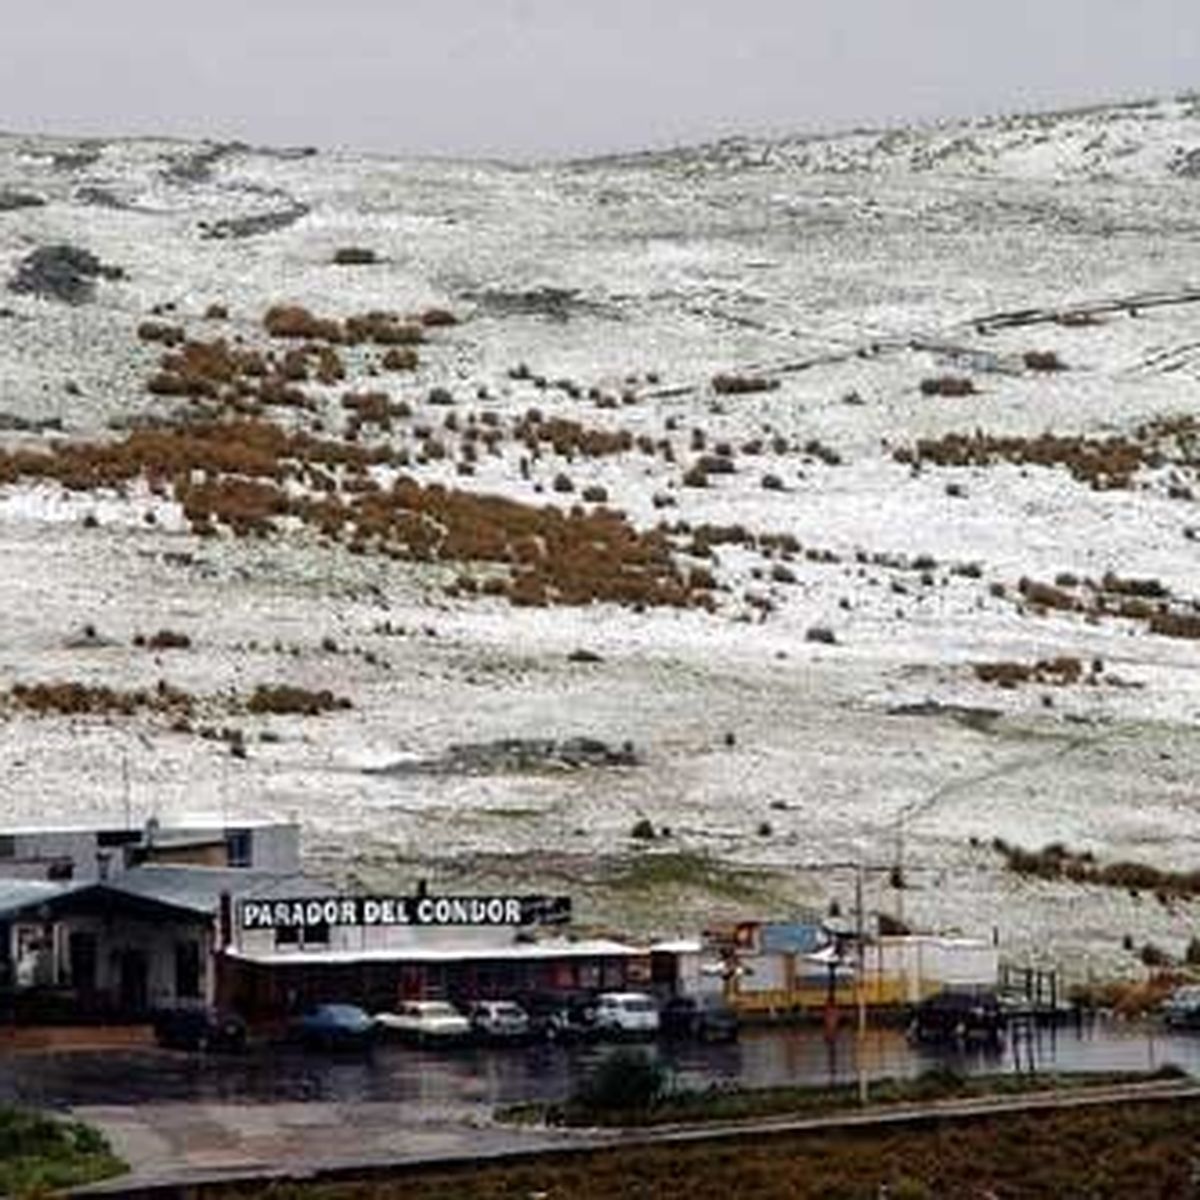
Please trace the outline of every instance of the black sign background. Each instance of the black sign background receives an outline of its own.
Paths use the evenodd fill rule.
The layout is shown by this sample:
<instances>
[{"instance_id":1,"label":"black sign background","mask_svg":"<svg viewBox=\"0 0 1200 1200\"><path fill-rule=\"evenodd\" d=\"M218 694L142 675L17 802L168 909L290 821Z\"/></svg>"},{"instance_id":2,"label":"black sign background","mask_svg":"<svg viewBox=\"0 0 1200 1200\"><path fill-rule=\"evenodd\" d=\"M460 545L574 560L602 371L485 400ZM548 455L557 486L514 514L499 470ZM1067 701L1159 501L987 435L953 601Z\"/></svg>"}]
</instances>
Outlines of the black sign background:
<instances>
[{"instance_id":1,"label":"black sign background","mask_svg":"<svg viewBox=\"0 0 1200 1200\"><path fill-rule=\"evenodd\" d=\"M395 926L442 927L514 927L543 924L560 924L571 920L571 901L569 897L525 896L426 896L326 896L283 899L242 899L239 903L240 925L245 930L334 926L385 927Z\"/></svg>"}]
</instances>

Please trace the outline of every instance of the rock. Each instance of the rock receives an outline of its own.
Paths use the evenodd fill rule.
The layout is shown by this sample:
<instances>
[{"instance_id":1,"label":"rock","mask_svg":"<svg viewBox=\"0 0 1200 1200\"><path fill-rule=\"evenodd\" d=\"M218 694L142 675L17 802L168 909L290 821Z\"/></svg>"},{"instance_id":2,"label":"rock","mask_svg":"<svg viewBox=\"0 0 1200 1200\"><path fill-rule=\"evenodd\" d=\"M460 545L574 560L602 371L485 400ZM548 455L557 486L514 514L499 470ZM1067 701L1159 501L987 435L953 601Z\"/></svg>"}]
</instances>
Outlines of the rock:
<instances>
[{"instance_id":1,"label":"rock","mask_svg":"<svg viewBox=\"0 0 1200 1200\"><path fill-rule=\"evenodd\" d=\"M94 297L96 279L116 280L124 278L124 271L119 267L104 265L92 252L67 244L39 247L20 261L16 275L9 281L8 289L16 293L28 293L72 304L85 303Z\"/></svg>"},{"instance_id":2,"label":"rock","mask_svg":"<svg viewBox=\"0 0 1200 1200\"><path fill-rule=\"evenodd\" d=\"M601 655L595 652L585 648L580 648L571 652L568 656L568 661L574 663L599 663L604 661Z\"/></svg>"},{"instance_id":3,"label":"rock","mask_svg":"<svg viewBox=\"0 0 1200 1200\"><path fill-rule=\"evenodd\" d=\"M287 228L304 218L311 210L307 204L296 203L287 208L250 216L222 219L215 222L199 222L202 238L218 240L247 238L279 231Z\"/></svg>"},{"instance_id":4,"label":"rock","mask_svg":"<svg viewBox=\"0 0 1200 1200\"><path fill-rule=\"evenodd\" d=\"M0 189L0 212L14 211L21 209L45 206L46 200L42 197L31 193L27 193L6 189Z\"/></svg>"},{"instance_id":5,"label":"rock","mask_svg":"<svg viewBox=\"0 0 1200 1200\"><path fill-rule=\"evenodd\" d=\"M465 774L472 775L639 765L640 760L632 743L627 742L618 748L593 738L577 737L560 740L544 738L512 738L483 743L454 744L438 757L402 761L379 768L367 768L366 774L388 776L444 776Z\"/></svg>"}]
</instances>

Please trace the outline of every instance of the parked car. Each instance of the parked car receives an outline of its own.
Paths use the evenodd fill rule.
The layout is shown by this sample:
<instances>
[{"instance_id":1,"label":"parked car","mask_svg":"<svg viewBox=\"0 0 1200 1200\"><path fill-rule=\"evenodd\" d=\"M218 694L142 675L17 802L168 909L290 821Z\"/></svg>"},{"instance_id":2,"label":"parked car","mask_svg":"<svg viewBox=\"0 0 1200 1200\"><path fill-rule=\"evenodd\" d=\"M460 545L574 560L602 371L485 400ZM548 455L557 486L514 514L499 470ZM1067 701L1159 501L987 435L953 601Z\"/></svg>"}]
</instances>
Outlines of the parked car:
<instances>
[{"instance_id":1,"label":"parked car","mask_svg":"<svg viewBox=\"0 0 1200 1200\"><path fill-rule=\"evenodd\" d=\"M472 1003L466 1012L473 1034L484 1041L508 1042L527 1040L531 1033L530 1017L521 1006L512 1001L485 1000Z\"/></svg>"},{"instance_id":2,"label":"parked car","mask_svg":"<svg viewBox=\"0 0 1200 1200\"><path fill-rule=\"evenodd\" d=\"M381 1031L418 1044L449 1044L465 1041L471 1033L471 1023L454 1005L444 1001L404 1001L395 1012L376 1013L375 1020Z\"/></svg>"},{"instance_id":3,"label":"parked car","mask_svg":"<svg viewBox=\"0 0 1200 1200\"><path fill-rule=\"evenodd\" d=\"M235 1014L221 1013L214 1009L199 1007L158 1010L153 1019L153 1029L157 1044L163 1047L188 1051L219 1051L240 1052L246 1048L247 1034L245 1023Z\"/></svg>"},{"instance_id":4,"label":"parked car","mask_svg":"<svg viewBox=\"0 0 1200 1200\"><path fill-rule=\"evenodd\" d=\"M1004 1012L995 994L988 992L941 992L926 999L916 1006L909 1028L909 1037L918 1042L997 1045L1003 1040L1005 1020Z\"/></svg>"},{"instance_id":5,"label":"parked car","mask_svg":"<svg viewBox=\"0 0 1200 1200\"><path fill-rule=\"evenodd\" d=\"M1161 1005L1161 1011L1167 1025L1173 1028L1183 1028L1200 1029L1200 984L1177 987Z\"/></svg>"},{"instance_id":6,"label":"parked car","mask_svg":"<svg viewBox=\"0 0 1200 1200\"><path fill-rule=\"evenodd\" d=\"M600 993L596 1000L594 1026L599 1035L617 1037L653 1036L660 1030L660 1020L658 1006L653 997L645 993L633 992Z\"/></svg>"},{"instance_id":7,"label":"parked car","mask_svg":"<svg viewBox=\"0 0 1200 1200\"><path fill-rule=\"evenodd\" d=\"M529 1018L531 1037L557 1042L575 1042L587 1040L595 1036L595 1004L589 993L538 992L523 997L521 1003Z\"/></svg>"},{"instance_id":8,"label":"parked car","mask_svg":"<svg viewBox=\"0 0 1200 1200\"><path fill-rule=\"evenodd\" d=\"M355 1005L326 1002L305 1012L290 1023L289 1032L292 1037L307 1047L327 1050L367 1048L373 1043L376 1031L375 1022L365 1011Z\"/></svg>"},{"instance_id":9,"label":"parked car","mask_svg":"<svg viewBox=\"0 0 1200 1200\"><path fill-rule=\"evenodd\" d=\"M737 1040L739 1029L737 1016L720 995L678 995L667 1001L660 1013L661 1030L665 1036L714 1042Z\"/></svg>"}]
</instances>

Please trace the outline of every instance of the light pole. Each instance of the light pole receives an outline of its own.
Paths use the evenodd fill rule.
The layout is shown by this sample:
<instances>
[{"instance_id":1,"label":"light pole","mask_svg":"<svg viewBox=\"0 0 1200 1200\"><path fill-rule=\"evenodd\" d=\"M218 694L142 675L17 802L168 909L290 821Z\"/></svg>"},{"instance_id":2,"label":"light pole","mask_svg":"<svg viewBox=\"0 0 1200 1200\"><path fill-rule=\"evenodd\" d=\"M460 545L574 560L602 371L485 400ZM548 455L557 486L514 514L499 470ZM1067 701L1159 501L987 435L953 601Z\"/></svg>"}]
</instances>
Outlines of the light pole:
<instances>
[{"instance_id":1,"label":"light pole","mask_svg":"<svg viewBox=\"0 0 1200 1200\"><path fill-rule=\"evenodd\" d=\"M865 1106L868 1100L868 1087L865 1064L866 1004L864 972L865 968L864 928L863 864L860 853L856 867L855 893L856 907L856 1004L857 1010L856 1057L859 1104Z\"/></svg>"}]
</instances>

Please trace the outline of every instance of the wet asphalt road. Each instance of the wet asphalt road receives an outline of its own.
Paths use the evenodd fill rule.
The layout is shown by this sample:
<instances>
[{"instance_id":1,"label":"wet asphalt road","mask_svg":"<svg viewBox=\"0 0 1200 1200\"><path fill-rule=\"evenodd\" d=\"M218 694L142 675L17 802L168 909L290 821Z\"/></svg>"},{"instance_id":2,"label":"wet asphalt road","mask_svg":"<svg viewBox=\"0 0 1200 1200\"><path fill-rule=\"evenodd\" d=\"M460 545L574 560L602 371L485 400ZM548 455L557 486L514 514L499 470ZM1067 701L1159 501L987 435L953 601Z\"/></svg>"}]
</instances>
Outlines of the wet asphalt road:
<instances>
[{"instance_id":1,"label":"wet asphalt road","mask_svg":"<svg viewBox=\"0 0 1200 1200\"><path fill-rule=\"evenodd\" d=\"M322 1054L289 1047L256 1050L244 1055L191 1055L174 1051L33 1052L9 1054L0 1060L0 1101L51 1107L172 1102L240 1103L321 1102L395 1102L492 1104L565 1098L607 1046L536 1046L429 1050L386 1044L367 1054ZM1200 1076L1200 1033L1167 1033L1161 1026L1096 1023L1090 1027L1044 1028L1031 1040L1011 1038L1001 1051L960 1051L910 1046L900 1030L868 1030L863 1046L863 1064L869 1078L913 1076L937 1064L949 1064L964 1072L1152 1070L1170 1061ZM759 1087L788 1084L818 1085L849 1082L856 1078L855 1036L850 1030L828 1040L819 1028L747 1028L735 1044L658 1043L654 1048L680 1085L737 1084Z\"/></svg>"}]
</instances>

